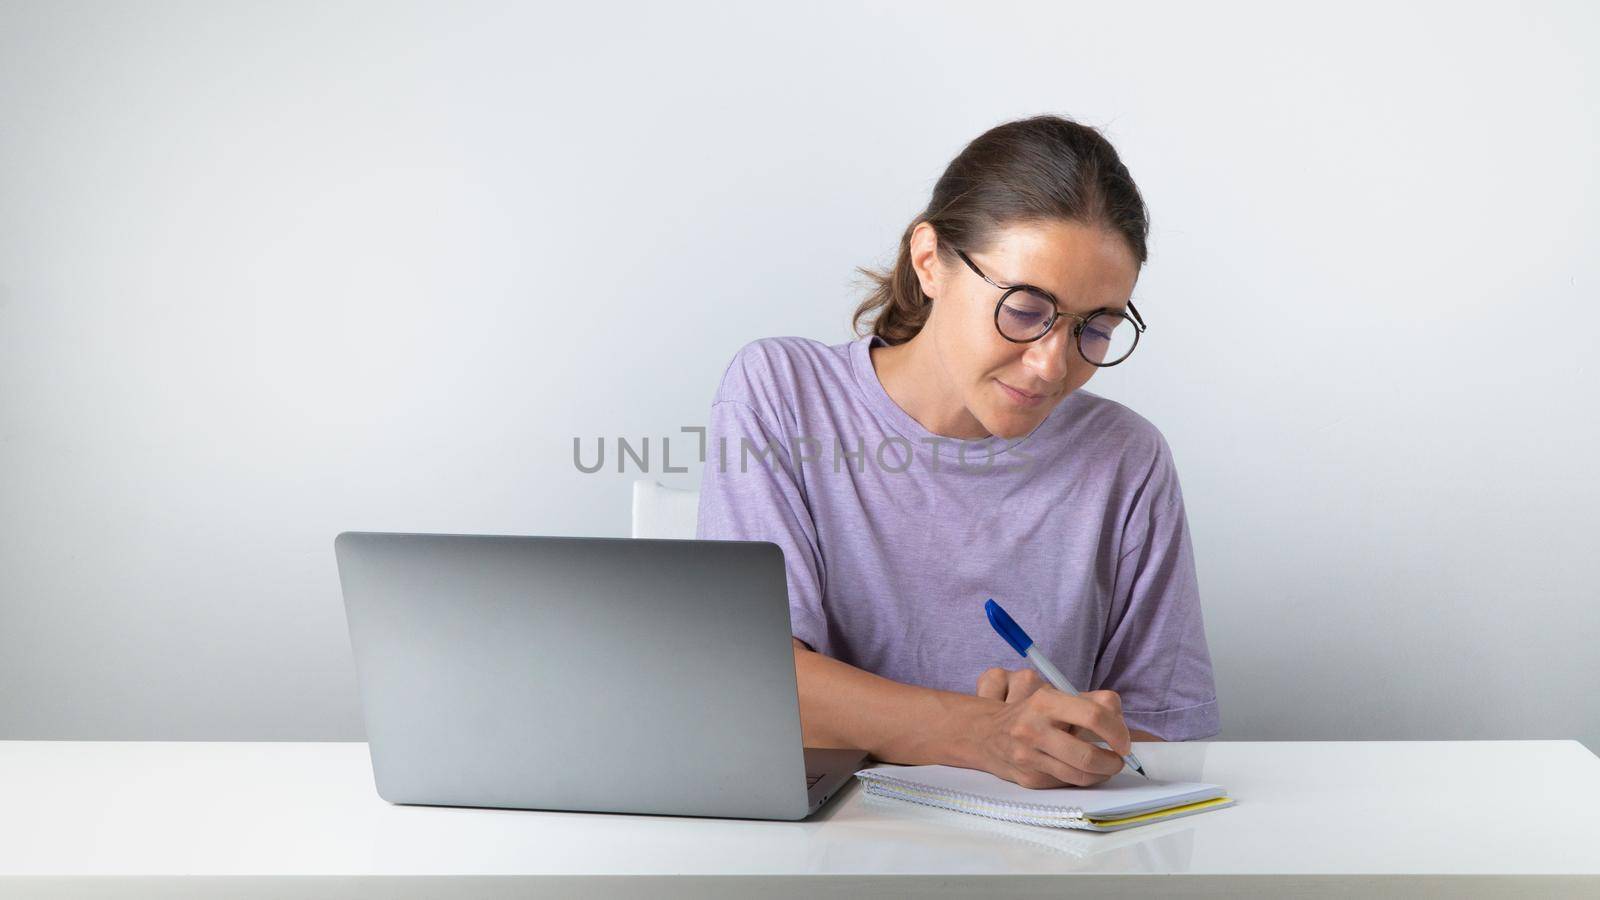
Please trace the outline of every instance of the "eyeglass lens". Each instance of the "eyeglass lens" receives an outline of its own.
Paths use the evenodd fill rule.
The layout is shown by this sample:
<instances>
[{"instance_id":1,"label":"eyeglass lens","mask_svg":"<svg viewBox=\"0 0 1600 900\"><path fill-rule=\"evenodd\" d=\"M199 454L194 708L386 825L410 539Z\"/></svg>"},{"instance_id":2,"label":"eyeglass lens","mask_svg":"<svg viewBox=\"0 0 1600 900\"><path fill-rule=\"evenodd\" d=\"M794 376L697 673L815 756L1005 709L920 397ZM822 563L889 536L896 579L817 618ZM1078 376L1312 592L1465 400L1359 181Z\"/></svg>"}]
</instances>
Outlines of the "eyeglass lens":
<instances>
[{"instance_id":1,"label":"eyeglass lens","mask_svg":"<svg viewBox=\"0 0 1600 900\"><path fill-rule=\"evenodd\" d=\"M1084 322L1077 341L1080 352L1087 361L1099 365L1110 365L1125 359L1132 351L1137 340L1135 325L1122 313L1100 311ZM1003 336L1018 342L1032 341L1042 336L1056 308L1045 298L1026 290L1010 292L1002 301L996 315L996 323ZM1061 327L1071 327L1077 321L1067 316Z\"/></svg>"}]
</instances>

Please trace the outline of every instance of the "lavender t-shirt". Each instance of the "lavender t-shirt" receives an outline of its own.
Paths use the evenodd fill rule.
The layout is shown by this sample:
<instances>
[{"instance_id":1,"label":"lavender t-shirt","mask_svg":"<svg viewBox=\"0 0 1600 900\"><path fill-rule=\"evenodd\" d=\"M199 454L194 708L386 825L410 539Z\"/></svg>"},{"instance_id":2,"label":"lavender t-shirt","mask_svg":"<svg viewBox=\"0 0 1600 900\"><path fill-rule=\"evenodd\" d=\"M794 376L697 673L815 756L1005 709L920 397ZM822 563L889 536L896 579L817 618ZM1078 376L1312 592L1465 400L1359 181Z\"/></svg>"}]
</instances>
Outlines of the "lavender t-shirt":
<instances>
[{"instance_id":1,"label":"lavender t-shirt","mask_svg":"<svg viewBox=\"0 0 1600 900\"><path fill-rule=\"evenodd\" d=\"M967 441L934 435L897 405L879 382L867 350L882 341L872 335L834 346L800 337L764 338L741 347L725 372L709 414L698 523L700 538L774 541L786 559L792 634L820 653L899 682L970 694L989 667L1029 668L985 619L984 602L994 597L1079 690L1119 691L1127 724L1170 741L1203 738L1219 733L1219 716L1183 500L1169 446L1153 424L1125 406L1082 389L1067 396L1026 437Z\"/></svg>"}]
</instances>

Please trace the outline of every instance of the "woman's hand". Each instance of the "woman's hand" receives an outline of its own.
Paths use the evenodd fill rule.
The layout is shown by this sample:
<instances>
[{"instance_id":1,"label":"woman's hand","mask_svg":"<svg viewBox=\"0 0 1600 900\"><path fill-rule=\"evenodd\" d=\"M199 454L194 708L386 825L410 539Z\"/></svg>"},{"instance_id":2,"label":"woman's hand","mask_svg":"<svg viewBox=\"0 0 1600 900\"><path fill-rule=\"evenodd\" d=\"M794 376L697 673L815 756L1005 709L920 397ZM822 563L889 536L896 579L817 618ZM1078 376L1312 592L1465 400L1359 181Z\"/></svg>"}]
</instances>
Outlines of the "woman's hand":
<instances>
[{"instance_id":1,"label":"woman's hand","mask_svg":"<svg viewBox=\"0 0 1600 900\"><path fill-rule=\"evenodd\" d=\"M999 702L997 706L979 717L976 731L980 768L1027 788L1090 786L1105 781L1124 767L1121 755L1131 751L1131 737L1122 716L1119 696L1114 691L1088 691L1073 697L1052 687L1033 669L1015 670L992 668L981 674L976 695ZM1101 748L1089 742L1095 739L1104 740L1112 749Z\"/></svg>"},{"instance_id":2,"label":"woman's hand","mask_svg":"<svg viewBox=\"0 0 1600 900\"><path fill-rule=\"evenodd\" d=\"M1010 703L1025 699L1040 688L1049 686L1047 680L1036 670L1031 668L1014 670L997 667L986 670L979 678L976 692L978 696Z\"/></svg>"}]
</instances>

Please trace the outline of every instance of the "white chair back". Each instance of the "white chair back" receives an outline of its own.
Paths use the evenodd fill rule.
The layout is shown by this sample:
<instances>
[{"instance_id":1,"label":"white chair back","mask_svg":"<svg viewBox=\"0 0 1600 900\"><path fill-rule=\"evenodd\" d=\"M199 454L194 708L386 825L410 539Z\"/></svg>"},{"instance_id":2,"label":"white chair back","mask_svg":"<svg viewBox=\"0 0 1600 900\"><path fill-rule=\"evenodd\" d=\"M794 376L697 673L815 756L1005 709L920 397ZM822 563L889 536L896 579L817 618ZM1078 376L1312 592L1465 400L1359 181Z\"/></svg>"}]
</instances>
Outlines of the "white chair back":
<instances>
[{"instance_id":1,"label":"white chair back","mask_svg":"<svg viewBox=\"0 0 1600 900\"><path fill-rule=\"evenodd\" d=\"M634 480L633 487L632 527L631 534L632 538L654 538L693 539L696 535L699 495L697 490L688 490L665 487L655 480L646 478Z\"/></svg>"}]
</instances>

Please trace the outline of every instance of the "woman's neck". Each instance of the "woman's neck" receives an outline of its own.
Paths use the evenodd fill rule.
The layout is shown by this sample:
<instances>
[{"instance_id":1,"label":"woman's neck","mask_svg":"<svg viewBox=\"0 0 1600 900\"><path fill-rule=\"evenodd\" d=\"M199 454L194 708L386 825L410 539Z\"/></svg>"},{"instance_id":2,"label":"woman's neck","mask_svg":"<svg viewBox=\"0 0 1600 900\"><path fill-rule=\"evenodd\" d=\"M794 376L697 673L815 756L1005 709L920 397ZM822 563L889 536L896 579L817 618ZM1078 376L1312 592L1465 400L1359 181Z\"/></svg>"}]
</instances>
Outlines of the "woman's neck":
<instances>
[{"instance_id":1,"label":"woman's neck","mask_svg":"<svg viewBox=\"0 0 1600 900\"><path fill-rule=\"evenodd\" d=\"M937 358L931 335L925 329L907 342L893 346L871 347L869 356L879 380L890 397L898 406L932 434L955 439L972 440L988 437L990 433L967 408Z\"/></svg>"}]
</instances>

